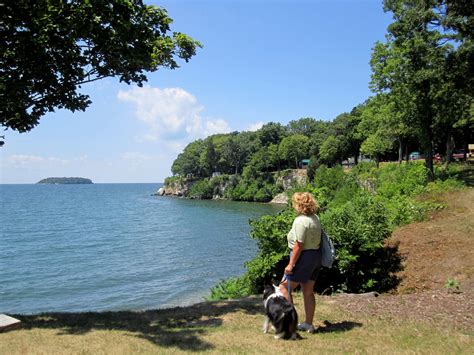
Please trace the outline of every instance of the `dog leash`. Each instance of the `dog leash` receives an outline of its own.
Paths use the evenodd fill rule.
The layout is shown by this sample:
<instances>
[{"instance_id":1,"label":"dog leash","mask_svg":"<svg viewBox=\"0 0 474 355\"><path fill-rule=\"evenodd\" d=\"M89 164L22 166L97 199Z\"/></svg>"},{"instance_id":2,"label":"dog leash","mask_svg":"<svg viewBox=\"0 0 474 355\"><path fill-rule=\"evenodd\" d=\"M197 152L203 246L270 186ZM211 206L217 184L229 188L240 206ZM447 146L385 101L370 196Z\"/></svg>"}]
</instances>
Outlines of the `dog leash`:
<instances>
[{"instance_id":1,"label":"dog leash","mask_svg":"<svg viewBox=\"0 0 474 355\"><path fill-rule=\"evenodd\" d=\"M292 303L291 298L291 285L290 276L286 274L285 273L285 277L287 281L288 295L289 296L288 299L290 303Z\"/></svg>"}]
</instances>

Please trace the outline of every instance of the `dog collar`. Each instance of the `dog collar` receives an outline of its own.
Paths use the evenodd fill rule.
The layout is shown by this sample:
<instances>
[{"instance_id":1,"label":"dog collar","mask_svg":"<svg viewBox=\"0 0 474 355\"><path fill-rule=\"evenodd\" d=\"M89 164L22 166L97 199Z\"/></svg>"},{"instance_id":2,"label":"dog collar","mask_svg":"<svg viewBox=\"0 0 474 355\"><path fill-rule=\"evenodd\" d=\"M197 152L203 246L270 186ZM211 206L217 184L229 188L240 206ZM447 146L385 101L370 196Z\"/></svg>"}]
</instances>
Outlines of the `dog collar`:
<instances>
[{"instance_id":1,"label":"dog collar","mask_svg":"<svg viewBox=\"0 0 474 355\"><path fill-rule=\"evenodd\" d=\"M268 301L272 298L281 297L282 295L275 293L271 294L268 298L267 296L267 299L265 299L264 306L265 309L267 306Z\"/></svg>"}]
</instances>

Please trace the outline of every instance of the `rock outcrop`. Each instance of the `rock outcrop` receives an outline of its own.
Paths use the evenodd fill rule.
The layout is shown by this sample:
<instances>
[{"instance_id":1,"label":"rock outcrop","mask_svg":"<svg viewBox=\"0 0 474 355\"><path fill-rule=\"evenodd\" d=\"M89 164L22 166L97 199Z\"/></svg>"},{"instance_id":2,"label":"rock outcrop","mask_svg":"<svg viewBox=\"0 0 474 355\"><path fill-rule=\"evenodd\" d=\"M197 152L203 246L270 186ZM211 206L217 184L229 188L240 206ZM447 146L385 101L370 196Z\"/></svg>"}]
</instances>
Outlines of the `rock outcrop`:
<instances>
[{"instance_id":1,"label":"rock outcrop","mask_svg":"<svg viewBox=\"0 0 474 355\"><path fill-rule=\"evenodd\" d=\"M282 186L284 190L287 190L294 187L298 186L302 186L306 185L308 181L307 170L305 169L294 169L290 170L287 170L279 173L279 175L276 180L277 184Z\"/></svg>"},{"instance_id":2,"label":"rock outcrop","mask_svg":"<svg viewBox=\"0 0 474 355\"><path fill-rule=\"evenodd\" d=\"M163 196L165 193L165 189L164 187L160 187L153 195L158 196Z\"/></svg>"},{"instance_id":3,"label":"rock outcrop","mask_svg":"<svg viewBox=\"0 0 474 355\"><path fill-rule=\"evenodd\" d=\"M186 197L188 192L192 186L193 184L197 182L197 180L181 179L173 181L171 183L167 184L166 183L164 187L164 191L163 195L174 196L182 197Z\"/></svg>"},{"instance_id":4,"label":"rock outcrop","mask_svg":"<svg viewBox=\"0 0 474 355\"><path fill-rule=\"evenodd\" d=\"M161 188L154 194L160 196L166 195L169 196L197 198L189 196L189 192L192 186L199 181L195 179L174 177L169 179L162 188ZM291 169L274 173L276 184L286 190L297 187L306 185L308 180L306 169ZM226 189L232 184L232 176L216 181L214 176L211 180L213 186L212 199L224 199ZM288 195L284 192L275 197L271 202L281 204L288 204Z\"/></svg>"},{"instance_id":5,"label":"rock outcrop","mask_svg":"<svg viewBox=\"0 0 474 355\"><path fill-rule=\"evenodd\" d=\"M287 204L289 200L288 196L286 192L282 192L274 197L270 202L270 203L279 204Z\"/></svg>"}]
</instances>

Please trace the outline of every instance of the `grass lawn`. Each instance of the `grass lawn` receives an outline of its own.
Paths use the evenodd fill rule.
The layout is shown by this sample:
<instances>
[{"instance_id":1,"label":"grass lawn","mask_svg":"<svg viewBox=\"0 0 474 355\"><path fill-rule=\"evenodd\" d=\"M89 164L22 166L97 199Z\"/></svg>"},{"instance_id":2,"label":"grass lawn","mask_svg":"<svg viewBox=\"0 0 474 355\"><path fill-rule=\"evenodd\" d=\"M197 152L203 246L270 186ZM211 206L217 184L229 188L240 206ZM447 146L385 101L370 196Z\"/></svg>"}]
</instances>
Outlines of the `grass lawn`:
<instances>
[{"instance_id":1,"label":"grass lawn","mask_svg":"<svg viewBox=\"0 0 474 355\"><path fill-rule=\"evenodd\" d=\"M301 333L303 340L292 341L274 340L272 334L263 334L261 330L263 320L261 300L255 296L241 300L208 302L184 308L138 312L64 313L55 313L27 316L15 315L24 322L23 328L0 334L0 354L41 354L76 353L87 354L169 353L192 352L225 353L370 353L424 353L428 354L471 353L474 348L474 330L461 328L447 324L419 321L395 321L390 317L348 312L330 297L318 297L315 324L320 326L316 334ZM295 301L300 317L303 313L301 296L296 294Z\"/></svg>"}]
</instances>

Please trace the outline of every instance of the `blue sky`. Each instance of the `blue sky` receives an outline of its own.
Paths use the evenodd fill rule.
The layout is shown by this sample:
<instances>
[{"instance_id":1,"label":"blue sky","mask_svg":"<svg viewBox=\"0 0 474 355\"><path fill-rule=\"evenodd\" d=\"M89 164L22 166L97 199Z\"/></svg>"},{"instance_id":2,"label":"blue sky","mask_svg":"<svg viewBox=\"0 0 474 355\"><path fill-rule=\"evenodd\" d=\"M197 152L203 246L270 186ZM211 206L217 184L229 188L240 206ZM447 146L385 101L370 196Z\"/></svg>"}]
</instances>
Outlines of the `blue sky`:
<instances>
[{"instance_id":1,"label":"blue sky","mask_svg":"<svg viewBox=\"0 0 474 355\"><path fill-rule=\"evenodd\" d=\"M369 89L371 48L377 40L383 41L391 16L383 12L381 0L317 1L235 0L179 1L149 2L166 8L173 21L172 30L185 33L200 41L204 46L193 59L176 70L159 70L148 75L149 81L145 87L128 86L110 78L84 86L83 91L90 95L93 103L85 112L72 113L62 110L46 115L32 131L22 134L5 131L6 144L0 150L1 167L0 183L34 183L49 176L78 176L92 179L95 183L144 182L161 182L169 175L172 162L190 141L215 133L258 129L262 124L273 121L284 124L302 117L330 120L367 99L371 94Z\"/></svg>"}]
</instances>

